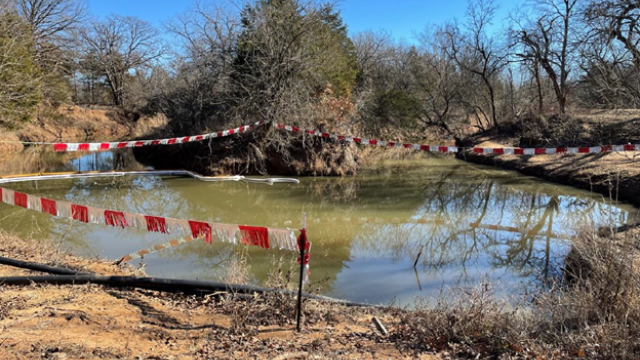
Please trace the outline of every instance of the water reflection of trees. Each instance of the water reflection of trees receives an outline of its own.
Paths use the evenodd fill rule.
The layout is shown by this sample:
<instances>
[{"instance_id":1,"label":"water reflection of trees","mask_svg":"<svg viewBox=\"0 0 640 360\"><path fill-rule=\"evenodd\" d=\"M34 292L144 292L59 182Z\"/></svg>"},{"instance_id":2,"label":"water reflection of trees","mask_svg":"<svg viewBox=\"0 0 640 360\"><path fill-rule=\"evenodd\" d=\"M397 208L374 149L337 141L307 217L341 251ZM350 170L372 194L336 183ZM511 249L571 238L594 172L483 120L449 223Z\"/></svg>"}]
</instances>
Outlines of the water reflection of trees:
<instances>
[{"instance_id":1,"label":"water reflection of trees","mask_svg":"<svg viewBox=\"0 0 640 360\"><path fill-rule=\"evenodd\" d=\"M126 148L113 150L104 152L68 152L62 153L53 151L51 147L33 146L29 146L19 153L13 154L2 158L0 162L0 176L5 175L52 172L71 171L99 171L122 170L141 170L145 168L143 165L137 162L131 150Z\"/></svg>"},{"instance_id":2,"label":"water reflection of trees","mask_svg":"<svg viewBox=\"0 0 640 360\"><path fill-rule=\"evenodd\" d=\"M489 172L449 160L433 159L403 165L401 174L384 171L343 179L304 179L300 185L267 185L239 183L202 183L194 180L151 177L126 177L110 179L92 179L16 184L11 187L22 191L93 206L125 211L207 221L298 228L303 210L309 214L308 228L312 243L312 280L327 277L332 281L354 261L363 258L384 258L403 264L411 264L422 248L419 264L420 276L440 277L454 267L465 277L468 269L485 266L528 276L551 276L564 248L562 242L555 238L569 236L575 224L612 219L617 223L625 222L627 213L587 197L565 195L562 189L527 180L513 180L513 174ZM37 214L17 220L26 210L0 206L0 227L34 228L33 218L43 233L75 241L77 246L89 249L99 245L102 256L116 257L167 240L165 235L132 232L59 220L52 221L44 215ZM286 256L294 264L295 254L280 251L253 249L221 243L195 242L146 259L159 269L169 263L194 271L202 278L212 278L233 257L246 250L254 281L264 281L272 266L274 257ZM125 151L122 156L106 155L82 158L68 168L107 170L119 166L132 167ZM518 232L487 229L485 225L519 228ZM2 221L2 215L10 216L10 220ZM359 221L362 217L375 221Z\"/></svg>"},{"instance_id":3,"label":"water reflection of trees","mask_svg":"<svg viewBox=\"0 0 640 360\"><path fill-rule=\"evenodd\" d=\"M354 244L364 256L374 257L387 255L396 261L414 259L421 250L420 266L433 276L447 267L456 266L464 273L467 266L474 266L486 255L490 256L489 263L494 268L508 268L524 276L537 275L547 278L553 271L564 244L553 237L569 237L572 230L565 225L587 222L613 212L618 220L625 220L624 212L615 210L611 206L588 199L581 199L538 191L534 192L518 189L517 185L506 186L489 177L476 177L473 182L461 181L454 175L460 167L453 167L450 171L442 173L440 178L422 189L423 202L416 208L415 218L429 218L433 222L425 224L405 224L377 226L372 224L354 240ZM517 235L503 231L483 229L477 226L484 223L510 226L519 228L521 233Z\"/></svg>"}]
</instances>

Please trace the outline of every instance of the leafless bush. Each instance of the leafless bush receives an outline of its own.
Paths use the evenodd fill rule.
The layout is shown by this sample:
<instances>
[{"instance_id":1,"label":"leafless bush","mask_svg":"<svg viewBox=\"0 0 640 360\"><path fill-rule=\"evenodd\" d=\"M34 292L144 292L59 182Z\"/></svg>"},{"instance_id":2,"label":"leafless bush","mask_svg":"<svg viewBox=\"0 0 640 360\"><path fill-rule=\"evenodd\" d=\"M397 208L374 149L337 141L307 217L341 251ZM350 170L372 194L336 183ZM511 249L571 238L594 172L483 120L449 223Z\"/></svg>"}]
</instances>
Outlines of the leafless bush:
<instances>
[{"instance_id":1,"label":"leafless bush","mask_svg":"<svg viewBox=\"0 0 640 360\"><path fill-rule=\"evenodd\" d=\"M244 333L255 331L261 326L283 326L295 324L296 315L296 291L298 282L298 267L286 265L291 259L278 258L273 260L273 269L268 275L266 285L275 291L247 297L228 296L222 300L222 308L224 312L230 314L232 319L231 328L234 333ZM341 311L342 307L311 300L304 300L303 312L305 324L310 324L322 321L330 321L336 318L336 312ZM313 293L320 293L320 289L325 288L327 279L305 285L305 290L309 290ZM247 272L247 265L245 261L239 261L235 266L238 271Z\"/></svg>"},{"instance_id":2,"label":"leafless bush","mask_svg":"<svg viewBox=\"0 0 640 360\"><path fill-rule=\"evenodd\" d=\"M512 352L511 346L514 342L514 327L518 325L515 319L517 310L507 310L506 305L493 297L489 285L481 283L475 289L453 301L447 296L443 296L435 305L428 303L420 302L416 303L416 310L403 313L396 335L402 346L406 346L419 351L440 351L451 348L452 344L460 345L460 350L471 355L481 354L486 355L495 352ZM411 338L415 341L405 341Z\"/></svg>"},{"instance_id":3,"label":"leafless bush","mask_svg":"<svg viewBox=\"0 0 640 360\"><path fill-rule=\"evenodd\" d=\"M400 313L401 319L397 329L396 340L400 345L420 351L454 351L457 355L525 358L548 357L583 357L607 359L636 359L640 354L640 276L637 266L640 262L638 252L634 245L638 240L638 235L622 235L615 239L601 238L593 232L580 234L567 260L564 283L555 286L547 292L535 296L532 302L523 302L517 305L510 305L492 298L490 289L484 283L456 301L439 300L435 305L419 303L415 312Z\"/></svg>"},{"instance_id":4,"label":"leafless bush","mask_svg":"<svg viewBox=\"0 0 640 360\"><path fill-rule=\"evenodd\" d=\"M225 283L232 284L244 284L248 282L249 278L249 274L250 266L247 262L246 255L242 254L238 256L235 256L230 260L228 262L224 273L221 277L221 281Z\"/></svg>"}]
</instances>

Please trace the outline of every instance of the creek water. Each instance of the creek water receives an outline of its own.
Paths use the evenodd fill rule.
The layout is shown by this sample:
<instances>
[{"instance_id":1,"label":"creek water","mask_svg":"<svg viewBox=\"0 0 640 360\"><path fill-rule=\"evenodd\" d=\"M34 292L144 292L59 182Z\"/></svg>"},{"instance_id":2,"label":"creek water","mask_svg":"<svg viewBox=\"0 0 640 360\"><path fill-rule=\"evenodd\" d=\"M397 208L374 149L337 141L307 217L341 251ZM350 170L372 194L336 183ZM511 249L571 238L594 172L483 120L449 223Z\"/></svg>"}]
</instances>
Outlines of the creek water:
<instances>
[{"instance_id":1,"label":"creek water","mask_svg":"<svg viewBox=\"0 0 640 360\"><path fill-rule=\"evenodd\" d=\"M308 231L311 244L311 281L321 285L325 294L349 300L412 306L416 297L431 299L447 294L454 295L487 282L498 297L521 296L559 277L564 259L570 248L570 237L582 227L626 223L637 217L637 210L630 205L613 203L596 194L550 183L514 172L469 164L452 158L425 156L421 158L382 161L359 170L358 176L342 178L300 178L301 184L204 183L189 178L142 176L105 179L59 180L5 184L6 188L96 207L177 218L253 225L299 228L303 211L308 214ZM176 278L222 280L233 278L233 260L243 257L248 265L249 283L265 284L280 260L286 266L296 266L297 256L285 251L258 249L218 242L196 241L146 256L143 260L131 261L134 266L144 266L148 275ZM76 254L114 259L137 250L167 241L171 236L75 222L0 203L0 229L35 240L49 238ZM128 150L82 155L58 154L28 149L23 153L1 162L1 175L34 172L80 170L145 169Z\"/></svg>"}]
</instances>

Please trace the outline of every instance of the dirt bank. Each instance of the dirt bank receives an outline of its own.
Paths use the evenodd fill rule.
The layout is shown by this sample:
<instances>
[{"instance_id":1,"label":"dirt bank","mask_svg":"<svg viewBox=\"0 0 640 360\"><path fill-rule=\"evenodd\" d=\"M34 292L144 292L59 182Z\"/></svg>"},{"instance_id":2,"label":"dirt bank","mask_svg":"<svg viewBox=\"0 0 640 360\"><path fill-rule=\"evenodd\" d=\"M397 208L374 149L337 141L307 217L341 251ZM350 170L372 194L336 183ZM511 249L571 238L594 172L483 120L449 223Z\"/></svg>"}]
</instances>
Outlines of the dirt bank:
<instances>
[{"instance_id":1,"label":"dirt bank","mask_svg":"<svg viewBox=\"0 0 640 360\"><path fill-rule=\"evenodd\" d=\"M143 116L132 114L126 114L121 110L109 107L87 108L71 105L61 105L55 108L44 106L40 108L34 120L19 129L8 130L0 128L0 140L32 142L71 142L94 141L110 141L143 136L160 127L166 126L167 120L163 115ZM0 142L0 156L6 156L12 153L20 152L24 147L20 144Z\"/></svg>"},{"instance_id":2,"label":"dirt bank","mask_svg":"<svg viewBox=\"0 0 640 360\"><path fill-rule=\"evenodd\" d=\"M357 150L353 144L342 144L331 140L308 136L304 138L274 129L269 124L244 133L222 138L216 138L209 141L170 146L163 146L151 148L135 148L134 153L140 162L151 165L158 169L187 169L206 175L264 175L315 176L343 176L356 174L358 163ZM192 135L194 134L172 134L172 136Z\"/></svg>"},{"instance_id":3,"label":"dirt bank","mask_svg":"<svg viewBox=\"0 0 640 360\"><path fill-rule=\"evenodd\" d=\"M22 150L23 146L15 142L20 141L19 137L13 133L8 133L0 131L0 160L4 159L10 154L16 153Z\"/></svg>"},{"instance_id":4,"label":"dirt bank","mask_svg":"<svg viewBox=\"0 0 640 360\"><path fill-rule=\"evenodd\" d=\"M458 158L471 162L496 166L543 178L550 181L584 189L602 194L606 198L616 199L640 206L640 152L615 153L609 152L594 154L562 154L529 156L480 154L471 153L457 154ZM631 112L615 113L607 112L603 114L591 112L570 117L561 117L525 119L521 122L504 126L498 129L468 137L458 144L462 146L495 147L566 147L635 144L640 143L640 112Z\"/></svg>"},{"instance_id":5,"label":"dirt bank","mask_svg":"<svg viewBox=\"0 0 640 360\"><path fill-rule=\"evenodd\" d=\"M577 155L538 155L534 156L498 155L467 153L457 155L458 158L475 163L491 165L518 171L524 174L535 176L557 183L569 185L602 194L605 198L623 201L640 207L640 152L628 152L626 153L608 153ZM492 142L481 142L477 146L488 147L505 147L505 145Z\"/></svg>"}]
</instances>

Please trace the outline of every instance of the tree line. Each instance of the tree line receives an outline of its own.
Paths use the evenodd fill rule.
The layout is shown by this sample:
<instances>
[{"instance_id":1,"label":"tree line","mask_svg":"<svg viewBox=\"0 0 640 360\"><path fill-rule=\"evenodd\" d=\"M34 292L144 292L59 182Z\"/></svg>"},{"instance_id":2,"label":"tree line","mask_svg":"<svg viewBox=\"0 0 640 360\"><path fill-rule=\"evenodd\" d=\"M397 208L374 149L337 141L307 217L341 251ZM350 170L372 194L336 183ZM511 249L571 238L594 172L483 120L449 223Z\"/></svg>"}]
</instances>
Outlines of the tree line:
<instances>
[{"instance_id":1,"label":"tree line","mask_svg":"<svg viewBox=\"0 0 640 360\"><path fill-rule=\"evenodd\" d=\"M0 0L0 124L10 125L31 120L39 106L56 106L60 104L109 105L128 111L165 113L176 127L186 129L261 119L307 124L330 121L375 132L387 128L437 128L446 133L454 134L456 127L471 120L482 129L494 128L526 116L541 114L563 114L575 108L638 108L640 104L640 0L525 0L505 19L496 19L497 5L491 0L470 0L463 18L440 24L427 24L412 43L396 40L387 33L367 31L350 36L336 4L310 0L250 0L244 3L199 2L158 29L142 19L113 15L101 20L91 19L82 0Z\"/></svg>"}]
</instances>

